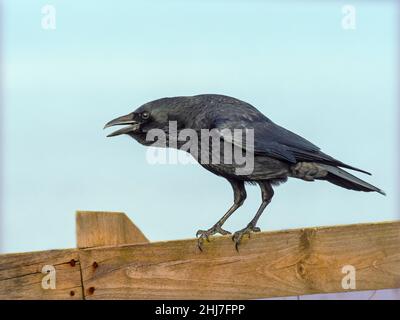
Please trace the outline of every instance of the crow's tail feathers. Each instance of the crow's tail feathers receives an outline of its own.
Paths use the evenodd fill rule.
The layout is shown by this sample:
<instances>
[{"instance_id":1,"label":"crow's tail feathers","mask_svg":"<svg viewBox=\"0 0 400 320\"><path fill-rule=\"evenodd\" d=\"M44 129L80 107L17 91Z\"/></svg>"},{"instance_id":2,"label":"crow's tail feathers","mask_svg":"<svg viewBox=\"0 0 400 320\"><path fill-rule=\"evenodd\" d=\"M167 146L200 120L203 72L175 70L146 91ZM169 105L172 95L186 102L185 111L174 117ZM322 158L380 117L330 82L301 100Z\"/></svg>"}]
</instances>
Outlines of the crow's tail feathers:
<instances>
[{"instance_id":1,"label":"crow's tail feathers","mask_svg":"<svg viewBox=\"0 0 400 320\"><path fill-rule=\"evenodd\" d=\"M332 166L318 163L318 166L323 167L328 173L324 178L321 178L341 187L353 190L369 192L373 192L374 191L379 193L383 195L386 195L384 191L372 185L341 169L337 167Z\"/></svg>"}]
</instances>

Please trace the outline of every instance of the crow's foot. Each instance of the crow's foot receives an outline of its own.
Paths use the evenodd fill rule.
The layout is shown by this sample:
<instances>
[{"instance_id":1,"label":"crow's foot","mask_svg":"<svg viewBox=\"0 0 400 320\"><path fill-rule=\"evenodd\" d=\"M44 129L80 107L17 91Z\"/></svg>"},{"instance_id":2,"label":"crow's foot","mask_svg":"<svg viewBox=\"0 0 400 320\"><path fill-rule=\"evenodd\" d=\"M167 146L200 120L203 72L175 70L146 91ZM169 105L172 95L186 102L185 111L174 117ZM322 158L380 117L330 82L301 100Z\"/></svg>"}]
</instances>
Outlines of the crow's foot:
<instances>
[{"instance_id":1,"label":"crow's foot","mask_svg":"<svg viewBox=\"0 0 400 320\"><path fill-rule=\"evenodd\" d=\"M213 235L218 233L222 235L226 235L231 233L230 232L225 230L217 223L214 226L207 230L198 230L196 234L196 236L198 239L198 246L201 251L202 251L202 246L205 239L208 243L209 241L209 237Z\"/></svg>"},{"instance_id":2,"label":"crow's foot","mask_svg":"<svg viewBox=\"0 0 400 320\"><path fill-rule=\"evenodd\" d=\"M234 241L236 250L238 251L239 245L244 235L248 235L250 239L250 236L251 232L259 232L261 231L259 227L254 226L253 224L249 223L246 227L238 231L233 234L232 239Z\"/></svg>"}]
</instances>

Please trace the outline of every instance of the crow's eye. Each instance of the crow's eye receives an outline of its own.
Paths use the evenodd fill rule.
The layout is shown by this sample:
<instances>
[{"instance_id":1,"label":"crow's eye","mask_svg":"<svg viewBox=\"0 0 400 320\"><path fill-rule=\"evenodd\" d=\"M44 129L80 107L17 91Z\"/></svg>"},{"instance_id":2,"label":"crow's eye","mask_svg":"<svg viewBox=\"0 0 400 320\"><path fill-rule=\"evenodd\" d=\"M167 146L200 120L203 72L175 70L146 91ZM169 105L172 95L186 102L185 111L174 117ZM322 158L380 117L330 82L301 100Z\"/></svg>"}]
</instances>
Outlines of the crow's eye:
<instances>
[{"instance_id":1,"label":"crow's eye","mask_svg":"<svg viewBox=\"0 0 400 320\"><path fill-rule=\"evenodd\" d=\"M149 118L150 114L149 113L145 111L145 113L144 111L141 115L142 119L143 119L145 120Z\"/></svg>"}]
</instances>

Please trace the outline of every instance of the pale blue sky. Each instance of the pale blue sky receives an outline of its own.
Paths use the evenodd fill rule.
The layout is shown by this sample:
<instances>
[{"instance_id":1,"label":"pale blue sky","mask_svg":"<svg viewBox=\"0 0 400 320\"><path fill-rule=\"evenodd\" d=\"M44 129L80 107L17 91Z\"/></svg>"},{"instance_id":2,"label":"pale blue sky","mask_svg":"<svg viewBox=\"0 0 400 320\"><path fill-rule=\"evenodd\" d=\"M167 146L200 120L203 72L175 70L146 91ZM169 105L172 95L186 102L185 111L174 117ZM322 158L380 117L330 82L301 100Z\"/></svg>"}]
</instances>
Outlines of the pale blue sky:
<instances>
[{"instance_id":1,"label":"pale blue sky","mask_svg":"<svg viewBox=\"0 0 400 320\"><path fill-rule=\"evenodd\" d=\"M260 220L260 227L265 230L389 220L398 219L398 188L397 91L398 23L394 1L350 1L356 7L356 30L342 30L342 5L350 3L339 1L253 1L34 1L8 0L4 3L3 63L5 114L3 152L5 172L1 238L3 252L27 251L75 246L74 213L76 209L125 211L151 240L161 240L193 237L197 229L211 227L232 203L232 192L228 182L194 165L167 165L153 166L146 163L146 149L127 137L107 139L102 128L105 122L130 111L149 100L169 96L215 93L227 94L251 103L277 123L309 139L331 155L373 173L373 177L358 175L388 192L387 198L378 194L349 191L324 182L310 183L292 180L276 189L274 200ZM247 203L225 224L227 229L233 231L243 227L255 213L261 199L258 188L249 186ZM56 7L56 30L41 29L41 7L47 3Z\"/></svg>"}]
</instances>

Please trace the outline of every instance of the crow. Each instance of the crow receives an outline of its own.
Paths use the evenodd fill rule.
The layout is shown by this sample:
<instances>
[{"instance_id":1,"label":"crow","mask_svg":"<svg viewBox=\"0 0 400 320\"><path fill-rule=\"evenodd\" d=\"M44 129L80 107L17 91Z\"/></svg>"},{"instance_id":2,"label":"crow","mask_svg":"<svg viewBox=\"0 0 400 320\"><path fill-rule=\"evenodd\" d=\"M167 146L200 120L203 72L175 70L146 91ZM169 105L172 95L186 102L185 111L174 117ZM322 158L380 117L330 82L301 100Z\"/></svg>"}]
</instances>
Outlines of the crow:
<instances>
[{"instance_id":1,"label":"crow","mask_svg":"<svg viewBox=\"0 0 400 320\"><path fill-rule=\"evenodd\" d=\"M120 125L126 126L108 135L110 137L125 134L130 136L144 146L155 145L161 147L182 148L195 157L199 164L209 171L228 180L233 189L234 203L218 222L208 229L197 231L198 245L201 251L204 240L209 241L209 237L218 233L224 235L231 233L221 228L225 222L244 202L246 198L245 183L257 184L261 187L262 202L253 219L242 229L234 233L232 237L237 250L244 235L260 231L256 224L267 205L271 202L274 192L273 187L284 182L289 178L295 178L307 181L324 180L344 188L359 191L385 193L376 187L347 172L342 168L358 171L370 175L370 173L344 163L322 152L318 147L302 137L276 124L250 104L232 97L214 94L204 94L193 96L184 96L164 98L149 102L141 106L133 112L108 122L104 128ZM250 169L245 170L245 163L232 156L238 148L241 152L236 154L243 156L243 152L251 164ZM200 136L205 129L213 133L204 139L205 143L199 139L188 139L189 133L194 133ZM165 138L148 138L152 132L160 133L165 132ZM221 142L211 149L203 147L211 141ZM181 132L186 138L181 139ZM246 134L250 135L249 139L245 138Z\"/></svg>"}]
</instances>

